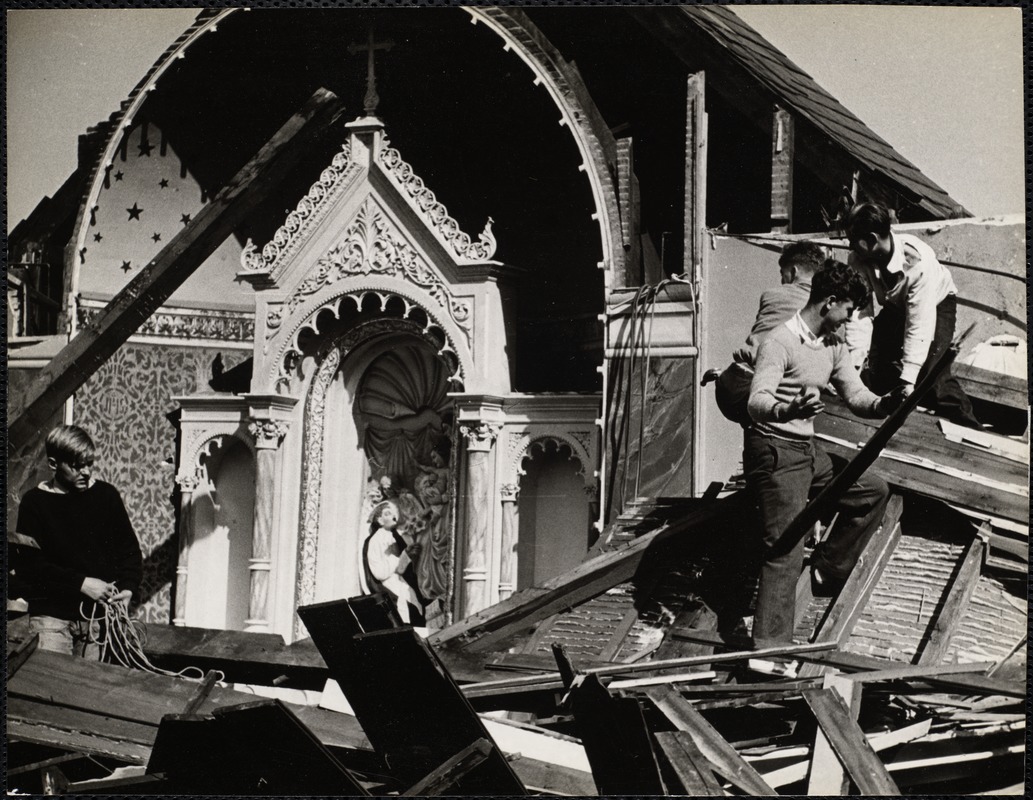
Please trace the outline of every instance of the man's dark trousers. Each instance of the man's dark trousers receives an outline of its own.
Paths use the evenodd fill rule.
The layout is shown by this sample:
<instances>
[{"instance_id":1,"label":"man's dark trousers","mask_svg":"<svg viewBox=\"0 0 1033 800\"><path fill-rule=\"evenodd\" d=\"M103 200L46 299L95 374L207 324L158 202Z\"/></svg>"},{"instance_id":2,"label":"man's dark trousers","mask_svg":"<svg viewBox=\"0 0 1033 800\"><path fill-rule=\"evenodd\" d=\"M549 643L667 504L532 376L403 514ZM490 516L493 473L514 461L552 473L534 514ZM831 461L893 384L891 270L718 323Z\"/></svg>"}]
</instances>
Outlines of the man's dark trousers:
<instances>
[{"instance_id":1,"label":"man's dark trousers","mask_svg":"<svg viewBox=\"0 0 1033 800\"><path fill-rule=\"evenodd\" d=\"M765 435L751 428L745 431L744 466L747 483L758 504L762 526L763 561L753 626L753 639L757 646L791 643L794 628L796 583L802 570L805 535L798 535L793 541L785 540L783 534L787 526L812 498L822 490L845 463L836 468L828 454L812 440L794 441ZM815 563L824 575L840 581L848 576L868 540L881 523L889 493L888 487L882 479L870 473L861 477L840 499L836 507L839 517L830 535L815 553Z\"/></svg>"}]
</instances>

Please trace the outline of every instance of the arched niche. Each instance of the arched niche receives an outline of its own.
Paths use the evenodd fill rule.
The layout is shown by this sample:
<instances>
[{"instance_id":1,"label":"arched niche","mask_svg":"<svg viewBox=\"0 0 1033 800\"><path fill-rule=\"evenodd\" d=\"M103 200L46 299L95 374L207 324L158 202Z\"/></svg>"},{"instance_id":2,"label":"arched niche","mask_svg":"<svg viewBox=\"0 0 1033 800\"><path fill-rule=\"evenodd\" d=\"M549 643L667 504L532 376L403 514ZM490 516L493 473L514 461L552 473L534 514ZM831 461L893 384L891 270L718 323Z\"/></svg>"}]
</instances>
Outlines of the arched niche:
<instances>
[{"instance_id":1,"label":"arched niche","mask_svg":"<svg viewBox=\"0 0 1033 800\"><path fill-rule=\"evenodd\" d=\"M587 553L594 532L590 493L586 487L582 465L571 444L558 437L548 437L532 441L521 460L518 503L518 535L516 545L516 589L521 589L538 584L581 563Z\"/></svg>"},{"instance_id":2,"label":"arched niche","mask_svg":"<svg viewBox=\"0 0 1033 800\"><path fill-rule=\"evenodd\" d=\"M185 612L185 625L243 631L248 610L254 514L255 458L249 445L235 436L221 436L206 445L199 457L198 480L189 505L191 542L187 558L188 587Z\"/></svg>"},{"instance_id":3,"label":"arched niche","mask_svg":"<svg viewBox=\"0 0 1033 800\"><path fill-rule=\"evenodd\" d=\"M443 358L435 340L408 319L379 319L350 330L315 357L314 373L305 399L301 494L302 498L295 605L362 594L361 546L368 531L370 510L385 493L397 502L404 517L400 530L423 543L425 564L416 566L421 582L437 600L437 615L447 606L448 574L453 532L448 495L452 484L450 458L452 419L453 362ZM301 635L300 622L296 620L295 631Z\"/></svg>"}]
</instances>

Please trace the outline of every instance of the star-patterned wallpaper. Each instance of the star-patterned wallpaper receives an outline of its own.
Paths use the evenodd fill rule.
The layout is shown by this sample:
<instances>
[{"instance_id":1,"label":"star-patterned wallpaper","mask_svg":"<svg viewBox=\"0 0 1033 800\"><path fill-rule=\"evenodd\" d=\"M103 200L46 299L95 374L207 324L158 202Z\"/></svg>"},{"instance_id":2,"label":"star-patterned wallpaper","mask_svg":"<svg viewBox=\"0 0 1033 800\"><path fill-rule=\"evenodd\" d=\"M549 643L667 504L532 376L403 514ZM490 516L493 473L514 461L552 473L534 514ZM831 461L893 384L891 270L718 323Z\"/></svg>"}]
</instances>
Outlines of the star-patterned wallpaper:
<instances>
[{"instance_id":1,"label":"star-patterned wallpaper","mask_svg":"<svg viewBox=\"0 0 1033 800\"><path fill-rule=\"evenodd\" d=\"M84 243L78 253L80 264L79 290L91 297L112 297L137 274L182 230L194 219L209 199L157 127L147 122L140 122L127 133L112 163L103 167L103 186L96 205L90 209L89 226ZM213 297L220 298L219 306L236 309L253 308L253 292L233 278L239 269L240 244L231 236L198 269L169 300L171 304L200 303L210 306Z\"/></svg>"}]
</instances>

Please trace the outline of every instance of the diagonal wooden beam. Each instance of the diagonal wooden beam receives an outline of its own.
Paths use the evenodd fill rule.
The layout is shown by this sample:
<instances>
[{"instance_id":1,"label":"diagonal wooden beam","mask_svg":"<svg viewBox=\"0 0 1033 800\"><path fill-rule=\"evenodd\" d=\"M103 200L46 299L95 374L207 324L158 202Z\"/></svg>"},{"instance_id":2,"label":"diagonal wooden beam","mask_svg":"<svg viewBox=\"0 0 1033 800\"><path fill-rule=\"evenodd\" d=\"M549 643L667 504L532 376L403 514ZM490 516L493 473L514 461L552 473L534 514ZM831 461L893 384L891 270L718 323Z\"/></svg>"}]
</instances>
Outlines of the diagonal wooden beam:
<instances>
[{"instance_id":1,"label":"diagonal wooden beam","mask_svg":"<svg viewBox=\"0 0 1033 800\"><path fill-rule=\"evenodd\" d=\"M862 795L901 795L900 790L854 719L840 696L831 689L810 689L802 691L803 697L814 714L820 728L834 751Z\"/></svg>"},{"instance_id":2,"label":"diagonal wooden beam","mask_svg":"<svg viewBox=\"0 0 1033 800\"><path fill-rule=\"evenodd\" d=\"M815 739L808 779L807 794L811 796L841 796L849 794L850 781L828 738L820 726L815 730ZM827 674L824 679L823 688L838 692L847 705L851 718L856 719L859 710L861 697L861 686L838 674Z\"/></svg>"},{"instance_id":3,"label":"diagonal wooden beam","mask_svg":"<svg viewBox=\"0 0 1033 800\"><path fill-rule=\"evenodd\" d=\"M646 690L645 694L664 715L680 730L689 733L693 741L716 772L739 788L751 795L770 796L777 794L762 777L706 719L686 700L677 692L669 687Z\"/></svg>"},{"instance_id":4,"label":"diagonal wooden beam","mask_svg":"<svg viewBox=\"0 0 1033 800\"><path fill-rule=\"evenodd\" d=\"M724 796L724 791L714 775L712 768L693 741L690 734L682 731L660 732L654 734L662 756L669 764L679 783L681 791L676 793L692 797L701 796Z\"/></svg>"},{"instance_id":5,"label":"diagonal wooden beam","mask_svg":"<svg viewBox=\"0 0 1033 800\"><path fill-rule=\"evenodd\" d=\"M481 737L460 751L399 796L435 796L444 794L455 786L458 781L475 767L485 761L493 748L493 744Z\"/></svg>"},{"instance_id":6,"label":"diagonal wooden beam","mask_svg":"<svg viewBox=\"0 0 1033 800\"><path fill-rule=\"evenodd\" d=\"M637 538L621 549L603 553L537 586L522 590L503 601L461 620L429 637L428 641L434 646L448 645L465 647L472 651L502 649L500 645L506 638L531 627L537 622L595 597L616 585L632 579L645 558L670 539L713 523L745 501L744 492L738 492L700 508L680 519L673 521Z\"/></svg>"},{"instance_id":7,"label":"diagonal wooden beam","mask_svg":"<svg viewBox=\"0 0 1033 800\"><path fill-rule=\"evenodd\" d=\"M946 655L952 638L962 623L965 610L978 584L985 552L984 540L977 536L973 536L959 562L958 568L951 582L947 595L934 620L917 662L920 665L939 665Z\"/></svg>"},{"instance_id":8,"label":"diagonal wooden beam","mask_svg":"<svg viewBox=\"0 0 1033 800\"><path fill-rule=\"evenodd\" d=\"M135 278L118 293L93 322L81 330L37 375L27 391L24 409L8 427L8 454L15 454L38 440L43 426L47 425L68 398L112 355L233 232L252 211L296 166L326 134L328 128L341 118L344 108L332 92L320 88L296 114L292 116L196 217L181 230Z\"/></svg>"}]
</instances>

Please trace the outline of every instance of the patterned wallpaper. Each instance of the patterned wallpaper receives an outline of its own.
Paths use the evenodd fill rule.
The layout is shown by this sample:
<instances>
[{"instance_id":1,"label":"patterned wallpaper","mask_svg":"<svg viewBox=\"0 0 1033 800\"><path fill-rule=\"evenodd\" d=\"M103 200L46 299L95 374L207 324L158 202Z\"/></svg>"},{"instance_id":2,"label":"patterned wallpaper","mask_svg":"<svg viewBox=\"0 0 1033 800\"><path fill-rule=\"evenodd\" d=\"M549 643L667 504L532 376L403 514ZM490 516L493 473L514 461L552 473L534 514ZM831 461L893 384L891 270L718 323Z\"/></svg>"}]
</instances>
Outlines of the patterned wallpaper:
<instances>
[{"instance_id":1,"label":"patterned wallpaper","mask_svg":"<svg viewBox=\"0 0 1033 800\"><path fill-rule=\"evenodd\" d=\"M118 350L76 394L74 414L76 423L88 429L95 441L97 449L95 476L116 486L121 492L144 553L144 575L138 616L147 622L164 623L170 622L170 598L177 558L175 531L174 482L176 449L175 428L166 415L176 408L171 397L209 390L208 383L212 376L212 363L220 352L227 371L251 355L248 351L201 347L128 343Z\"/></svg>"}]
</instances>

